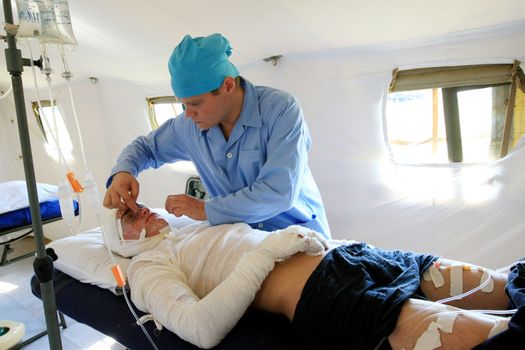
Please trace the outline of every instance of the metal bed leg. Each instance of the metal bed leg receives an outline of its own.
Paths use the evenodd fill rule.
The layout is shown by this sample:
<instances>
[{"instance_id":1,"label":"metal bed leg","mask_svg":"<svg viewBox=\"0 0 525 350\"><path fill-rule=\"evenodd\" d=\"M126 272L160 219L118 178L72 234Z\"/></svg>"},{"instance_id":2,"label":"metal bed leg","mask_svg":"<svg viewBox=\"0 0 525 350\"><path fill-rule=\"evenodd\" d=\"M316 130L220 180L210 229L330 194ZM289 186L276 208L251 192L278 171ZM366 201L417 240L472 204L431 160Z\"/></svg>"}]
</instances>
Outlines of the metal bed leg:
<instances>
[{"instance_id":1,"label":"metal bed leg","mask_svg":"<svg viewBox=\"0 0 525 350\"><path fill-rule=\"evenodd\" d=\"M0 267L5 266L20 260L25 259L29 257L34 256L36 251L29 252L25 254L18 256L8 260L7 257L8 254L13 252L15 248L11 248L9 244L8 244L4 246L4 248L0 262Z\"/></svg>"},{"instance_id":2,"label":"metal bed leg","mask_svg":"<svg viewBox=\"0 0 525 350\"><path fill-rule=\"evenodd\" d=\"M3 246L2 258L1 256L0 266L5 266L7 263L7 256L10 252L14 251L13 250L8 243L7 245Z\"/></svg>"}]
</instances>

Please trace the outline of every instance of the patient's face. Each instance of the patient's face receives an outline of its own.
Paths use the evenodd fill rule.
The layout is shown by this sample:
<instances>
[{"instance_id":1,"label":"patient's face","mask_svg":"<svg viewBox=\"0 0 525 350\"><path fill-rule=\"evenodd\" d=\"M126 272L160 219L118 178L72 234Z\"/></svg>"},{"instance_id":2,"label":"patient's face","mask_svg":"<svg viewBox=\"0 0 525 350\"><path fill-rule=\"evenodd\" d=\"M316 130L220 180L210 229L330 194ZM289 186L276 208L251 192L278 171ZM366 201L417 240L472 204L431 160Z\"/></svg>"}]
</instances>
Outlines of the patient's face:
<instances>
[{"instance_id":1,"label":"patient's face","mask_svg":"<svg viewBox=\"0 0 525 350\"><path fill-rule=\"evenodd\" d=\"M139 205L139 209L137 213L133 213L133 211L129 209L124 212L121 218L123 235L125 240L132 240L139 239L142 229L146 229L146 238L152 237L159 234L161 229L162 229L169 225L167 221L157 214L150 211L149 208Z\"/></svg>"}]
</instances>

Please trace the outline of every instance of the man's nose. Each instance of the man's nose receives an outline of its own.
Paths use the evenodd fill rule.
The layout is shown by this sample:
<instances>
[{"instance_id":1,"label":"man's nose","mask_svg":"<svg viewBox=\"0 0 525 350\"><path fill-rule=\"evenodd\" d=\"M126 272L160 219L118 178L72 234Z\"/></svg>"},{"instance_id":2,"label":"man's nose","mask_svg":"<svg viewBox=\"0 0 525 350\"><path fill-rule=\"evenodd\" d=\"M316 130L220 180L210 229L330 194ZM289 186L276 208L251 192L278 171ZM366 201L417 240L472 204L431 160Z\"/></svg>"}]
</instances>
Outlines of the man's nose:
<instances>
[{"instance_id":1,"label":"man's nose","mask_svg":"<svg viewBox=\"0 0 525 350\"><path fill-rule=\"evenodd\" d=\"M191 118L195 116L195 111L190 107L186 107L185 112L185 116Z\"/></svg>"},{"instance_id":2,"label":"man's nose","mask_svg":"<svg viewBox=\"0 0 525 350\"><path fill-rule=\"evenodd\" d=\"M142 208L139 210L139 214L140 216L144 216L148 214L149 212L149 208L144 208L146 207Z\"/></svg>"}]
</instances>

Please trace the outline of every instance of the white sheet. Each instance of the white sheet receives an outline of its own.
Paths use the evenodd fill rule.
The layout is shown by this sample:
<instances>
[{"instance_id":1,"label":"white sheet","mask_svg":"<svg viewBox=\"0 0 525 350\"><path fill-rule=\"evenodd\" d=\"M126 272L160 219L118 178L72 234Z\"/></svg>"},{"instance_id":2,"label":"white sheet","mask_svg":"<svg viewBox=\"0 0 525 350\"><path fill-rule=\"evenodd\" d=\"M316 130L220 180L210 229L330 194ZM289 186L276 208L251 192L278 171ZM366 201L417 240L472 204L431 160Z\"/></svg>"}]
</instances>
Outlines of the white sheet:
<instances>
[{"instance_id":1,"label":"white sheet","mask_svg":"<svg viewBox=\"0 0 525 350\"><path fill-rule=\"evenodd\" d=\"M54 241L46 246L54 249L59 258L54 262L55 268L67 274L84 283L89 283L105 289L109 289L116 294L120 294L110 269L114 265L104 243L101 230L97 228L86 232ZM131 259L121 257L114 254L117 263L125 275Z\"/></svg>"},{"instance_id":2,"label":"white sheet","mask_svg":"<svg viewBox=\"0 0 525 350\"><path fill-rule=\"evenodd\" d=\"M6 213L27 207L29 207L28 195L25 181L17 180L0 183L0 214ZM40 204L41 203L50 200L56 200L58 195L58 187L53 185L42 183L37 183L37 191Z\"/></svg>"}]
</instances>

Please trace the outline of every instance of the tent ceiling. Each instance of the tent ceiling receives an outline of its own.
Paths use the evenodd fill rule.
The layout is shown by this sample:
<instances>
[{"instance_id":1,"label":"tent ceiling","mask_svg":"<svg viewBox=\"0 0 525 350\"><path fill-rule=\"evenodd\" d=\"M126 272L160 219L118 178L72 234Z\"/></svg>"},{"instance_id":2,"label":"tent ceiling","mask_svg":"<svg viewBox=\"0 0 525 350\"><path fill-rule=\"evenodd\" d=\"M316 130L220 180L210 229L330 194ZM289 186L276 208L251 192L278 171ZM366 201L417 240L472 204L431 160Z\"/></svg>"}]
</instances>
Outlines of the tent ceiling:
<instances>
[{"instance_id":1,"label":"tent ceiling","mask_svg":"<svg viewBox=\"0 0 525 350\"><path fill-rule=\"evenodd\" d=\"M98 79L113 78L142 82L167 80L166 62L172 49L186 33L198 36L220 32L230 39L234 50L231 61L240 66L259 62L262 58L277 54L288 55L305 55L314 52L371 45L378 45L407 40L444 36L461 31L483 28L525 19L525 0L408 0L384 1L341 0L323 1L299 0L271 0L261 1L239 0L220 1L198 0L177 1L169 0L94 0L86 1L70 0L70 10L78 47L68 55L71 69L77 79L95 75ZM10 83L8 74L0 73L0 86L6 86ZM5 72L5 56L0 56L0 69ZM55 69L60 70L59 62L55 62ZM24 46L21 42L20 47L25 54Z\"/></svg>"}]
</instances>

